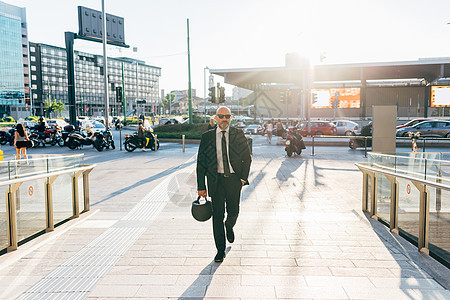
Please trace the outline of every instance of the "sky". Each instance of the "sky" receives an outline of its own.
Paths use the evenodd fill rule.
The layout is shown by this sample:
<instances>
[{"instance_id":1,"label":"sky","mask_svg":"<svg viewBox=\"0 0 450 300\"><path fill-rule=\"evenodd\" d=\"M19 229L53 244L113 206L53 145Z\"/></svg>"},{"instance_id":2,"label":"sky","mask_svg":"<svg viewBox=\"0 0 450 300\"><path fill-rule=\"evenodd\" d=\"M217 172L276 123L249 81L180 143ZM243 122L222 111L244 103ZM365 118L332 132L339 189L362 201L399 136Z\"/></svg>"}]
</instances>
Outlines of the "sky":
<instances>
[{"instance_id":1,"label":"sky","mask_svg":"<svg viewBox=\"0 0 450 300\"><path fill-rule=\"evenodd\" d=\"M150 65L161 67L160 88L168 92L172 90L184 90L188 88L187 25L188 17L190 25L191 87L197 90L197 96L203 96L205 68L222 69L284 66L286 53L295 53L310 58L313 64L325 64L363 62L409 61L421 58L450 57L450 0L419 1L415 0L276 0L105 0L105 12L125 18L125 43L130 45L130 49L108 46L107 55L113 57L126 56L143 60ZM101 0L0 0L27 9L29 41L64 47L64 31L78 32L77 5L101 11ZM102 54L102 43L75 40L75 50L98 54ZM232 94L231 86L225 84L227 97ZM327 59L321 63L319 57L325 51ZM215 76L216 82L223 82L223 78ZM138 51L133 54L132 47L137 47Z\"/></svg>"}]
</instances>

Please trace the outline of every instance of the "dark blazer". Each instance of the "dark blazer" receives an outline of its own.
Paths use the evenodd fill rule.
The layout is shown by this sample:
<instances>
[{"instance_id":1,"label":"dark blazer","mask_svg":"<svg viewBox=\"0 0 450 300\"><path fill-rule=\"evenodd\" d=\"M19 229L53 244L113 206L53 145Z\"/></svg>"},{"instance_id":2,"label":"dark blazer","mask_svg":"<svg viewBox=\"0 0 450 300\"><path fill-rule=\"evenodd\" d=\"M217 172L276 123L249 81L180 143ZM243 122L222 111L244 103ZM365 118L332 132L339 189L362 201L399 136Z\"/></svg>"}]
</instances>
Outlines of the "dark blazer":
<instances>
[{"instance_id":1,"label":"dark blazer","mask_svg":"<svg viewBox=\"0 0 450 300\"><path fill-rule=\"evenodd\" d=\"M218 180L216 144L216 129L211 129L203 134L201 140L198 153L197 162L197 184L198 190L206 190L205 177L207 178L208 192L209 196L213 196L215 193ZM230 163L234 171L239 178L245 181L245 185L249 185L248 176L250 171L251 159L250 151L247 139L241 129L230 127L229 132L229 157Z\"/></svg>"}]
</instances>

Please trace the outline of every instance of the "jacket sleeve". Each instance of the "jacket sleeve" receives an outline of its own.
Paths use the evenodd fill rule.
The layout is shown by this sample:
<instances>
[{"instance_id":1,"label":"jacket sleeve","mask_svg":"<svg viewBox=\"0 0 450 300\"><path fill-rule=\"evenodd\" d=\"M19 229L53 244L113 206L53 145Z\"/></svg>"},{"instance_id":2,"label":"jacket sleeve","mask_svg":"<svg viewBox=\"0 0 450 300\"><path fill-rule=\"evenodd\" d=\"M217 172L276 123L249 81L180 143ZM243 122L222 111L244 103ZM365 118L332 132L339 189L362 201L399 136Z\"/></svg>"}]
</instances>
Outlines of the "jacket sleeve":
<instances>
[{"instance_id":1,"label":"jacket sleeve","mask_svg":"<svg viewBox=\"0 0 450 300\"><path fill-rule=\"evenodd\" d=\"M206 190L206 186L205 179L207 169L206 154L206 143L207 145L205 133L204 135L203 133L201 140L198 152L197 161L196 173L197 177L197 190Z\"/></svg>"},{"instance_id":2,"label":"jacket sleeve","mask_svg":"<svg viewBox=\"0 0 450 300\"><path fill-rule=\"evenodd\" d=\"M240 157L242 164L242 166L241 179L245 181L244 185L248 185L249 183L248 178L250 170L250 168L252 160L249 147L246 136L245 135L242 130L238 130L237 137L237 142L239 146L240 152Z\"/></svg>"}]
</instances>

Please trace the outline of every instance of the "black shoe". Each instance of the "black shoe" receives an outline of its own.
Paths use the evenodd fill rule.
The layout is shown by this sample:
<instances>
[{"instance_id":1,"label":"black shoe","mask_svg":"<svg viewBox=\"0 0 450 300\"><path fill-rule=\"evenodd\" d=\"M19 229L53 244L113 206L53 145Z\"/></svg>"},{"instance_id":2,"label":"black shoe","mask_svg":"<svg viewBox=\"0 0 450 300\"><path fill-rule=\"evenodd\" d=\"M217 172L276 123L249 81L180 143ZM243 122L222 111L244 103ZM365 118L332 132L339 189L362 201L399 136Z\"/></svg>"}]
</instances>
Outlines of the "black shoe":
<instances>
[{"instance_id":1,"label":"black shoe","mask_svg":"<svg viewBox=\"0 0 450 300\"><path fill-rule=\"evenodd\" d=\"M229 243L233 243L235 239L235 237L234 232L232 227L230 227L226 226L226 236Z\"/></svg>"},{"instance_id":2,"label":"black shoe","mask_svg":"<svg viewBox=\"0 0 450 300\"><path fill-rule=\"evenodd\" d=\"M226 256L225 251L219 251L218 253L217 251L216 257L215 255L214 261L220 263L221 261L222 263L225 257Z\"/></svg>"}]
</instances>

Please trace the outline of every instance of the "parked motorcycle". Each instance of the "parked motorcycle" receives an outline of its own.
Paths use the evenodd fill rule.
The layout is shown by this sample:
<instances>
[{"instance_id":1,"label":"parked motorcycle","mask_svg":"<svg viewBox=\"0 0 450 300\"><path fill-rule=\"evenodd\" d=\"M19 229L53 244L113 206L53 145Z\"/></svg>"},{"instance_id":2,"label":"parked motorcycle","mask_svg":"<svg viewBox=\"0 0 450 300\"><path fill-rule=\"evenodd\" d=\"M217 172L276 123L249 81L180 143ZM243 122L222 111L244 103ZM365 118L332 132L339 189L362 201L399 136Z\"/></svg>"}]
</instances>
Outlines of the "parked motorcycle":
<instances>
[{"instance_id":1,"label":"parked motorcycle","mask_svg":"<svg viewBox=\"0 0 450 300\"><path fill-rule=\"evenodd\" d=\"M44 132L32 131L29 136L29 139L33 141L36 148L40 143L44 147L49 144L53 146L57 144L61 147L65 146L64 145L64 141L62 137L60 129L57 127L49 127L51 128L47 128Z\"/></svg>"},{"instance_id":2,"label":"parked motorcycle","mask_svg":"<svg viewBox=\"0 0 450 300\"><path fill-rule=\"evenodd\" d=\"M68 147L73 150L79 147L90 145L94 145L95 133L88 128L86 134L80 131L73 131L68 134L68 137L66 141Z\"/></svg>"},{"instance_id":3,"label":"parked motorcycle","mask_svg":"<svg viewBox=\"0 0 450 300\"><path fill-rule=\"evenodd\" d=\"M9 132L5 131L0 131L0 145L4 145L8 143L9 141L10 143L11 137L11 136Z\"/></svg>"},{"instance_id":4,"label":"parked motorcycle","mask_svg":"<svg viewBox=\"0 0 450 300\"><path fill-rule=\"evenodd\" d=\"M143 147L141 139L137 137L137 133L136 133L132 135L125 135L124 146L126 151L131 152L132 152L137 148L141 148ZM151 132L145 132L145 137L146 141L145 148L149 148L153 151L155 151L155 137L153 133ZM156 150L159 149L159 140L156 140Z\"/></svg>"},{"instance_id":5,"label":"parked motorcycle","mask_svg":"<svg viewBox=\"0 0 450 300\"><path fill-rule=\"evenodd\" d=\"M286 136L286 143L285 150L289 158L290 157L291 157L293 153L297 153L299 156L304 148L305 150L306 148L301 134L297 132L292 132Z\"/></svg>"},{"instance_id":6,"label":"parked motorcycle","mask_svg":"<svg viewBox=\"0 0 450 300\"><path fill-rule=\"evenodd\" d=\"M109 149L110 147L115 150L115 146L111 131L110 130L106 130L104 131L95 133L94 146L98 151L102 151L104 148Z\"/></svg>"}]
</instances>

